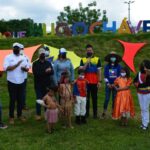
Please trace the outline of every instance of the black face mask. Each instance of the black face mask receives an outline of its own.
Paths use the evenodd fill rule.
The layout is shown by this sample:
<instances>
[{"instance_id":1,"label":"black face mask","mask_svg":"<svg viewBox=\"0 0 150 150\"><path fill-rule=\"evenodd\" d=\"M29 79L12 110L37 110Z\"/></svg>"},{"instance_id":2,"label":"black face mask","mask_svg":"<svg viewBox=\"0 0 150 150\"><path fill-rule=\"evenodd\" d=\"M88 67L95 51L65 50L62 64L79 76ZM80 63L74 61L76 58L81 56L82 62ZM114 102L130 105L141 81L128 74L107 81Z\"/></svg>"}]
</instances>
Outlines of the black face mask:
<instances>
[{"instance_id":1,"label":"black face mask","mask_svg":"<svg viewBox=\"0 0 150 150\"><path fill-rule=\"evenodd\" d=\"M20 51L18 47L15 47L13 50L13 52L15 55L19 55Z\"/></svg>"},{"instance_id":2,"label":"black face mask","mask_svg":"<svg viewBox=\"0 0 150 150\"><path fill-rule=\"evenodd\" d=\"M66 53L62 53L64 54L61 54L61 58L65 59L66 57Z\"/></svg>"},{"instance_id":3,"label":"black face mask","mask_svg":"<svg viewBox=\"0 0 150 150\"><path fill-rule=\"evenodd\" d=\"M41 60L45 60L45 54L41 54L39 58Z\"/></svg>"},{"instance_id":4,"label":"black face mask","mask_svg":"<svg viewBox=\"0 0 150 150\"><path fill-rule=\"evenodd\" d=\"M87 53L87 57L91 57L93 54L94 53L88 52Z\"/></svg>"}]
</instances>

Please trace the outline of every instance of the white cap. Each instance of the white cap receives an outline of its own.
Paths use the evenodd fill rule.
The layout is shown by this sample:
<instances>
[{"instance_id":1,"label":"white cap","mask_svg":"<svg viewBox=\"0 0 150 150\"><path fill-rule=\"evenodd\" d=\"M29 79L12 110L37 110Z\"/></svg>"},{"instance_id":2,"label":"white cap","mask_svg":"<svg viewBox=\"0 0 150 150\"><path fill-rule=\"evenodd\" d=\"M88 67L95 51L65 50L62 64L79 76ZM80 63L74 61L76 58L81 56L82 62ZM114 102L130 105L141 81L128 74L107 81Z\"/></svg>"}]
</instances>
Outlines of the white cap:
<instances>
[{"instance_id":1,"label":"white cap","mask_svg":"<svg viewBox=\"0 0 150 150\"><path fill-rule=\"evenodd\" d=\"M39 55L43 54L41 53L45 54L45 49L44 48L40 48L38 52L39 52Z\"/></svg>"},{"instance_id":2,"label":"white cap","mask_svg":"<svg viewBox=\"0 0 150 150\"><path fill-rule=\"evenodd\" d=\"M23 49L24 49L24 45L22 44L20 44L20 48Z\"/></svg>"},{"instance_id":3,"label":"white cap","mask_svg":"<svg viewBox=\"0 0 150 150\"><path fill-rule=\"evenodd\" d=\"M67 52L65 48L61 48L59 52L62 53L66 53Z\"/></svg>"},{"instance_id":4,"label":"white cap","mask_svg":"<svg viewBox=\"0 0 150 150\"><path fill-rule=\"evenodd\" d=\"M17 47L21 48L20 45L20 43L16 43L18 42L14 43L13 42L13 47L17 46Z\"/></svg>"}]
</instances>

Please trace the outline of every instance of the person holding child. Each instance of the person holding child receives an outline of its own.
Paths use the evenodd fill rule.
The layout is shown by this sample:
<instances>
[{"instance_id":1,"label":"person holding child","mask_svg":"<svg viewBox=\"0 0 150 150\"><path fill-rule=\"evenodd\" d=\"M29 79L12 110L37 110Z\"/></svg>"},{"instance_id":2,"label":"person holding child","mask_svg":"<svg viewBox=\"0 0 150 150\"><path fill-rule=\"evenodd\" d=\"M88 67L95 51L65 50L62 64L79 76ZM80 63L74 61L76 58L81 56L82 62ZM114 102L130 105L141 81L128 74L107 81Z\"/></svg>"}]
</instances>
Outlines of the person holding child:
<instances>
[{"instance_id":1,"label":"person holding child","mask_svg":"<svg viewBox=\"0 0 150 150\"><path fill-rule=\"evenodd\" d=\"M112 116L113 119L120 119L121 117L121 125L126 126L128 122L128 120L131 116L133 118L135 114L134 108L134 104L130 89L129 89L132 83L132 79L130 77L130 73L128 68L126 67L125 67L121 69L121 76L117 78L114 82L113 88L114 87L116 89L117 93L115 100L113 113Z\"/></svg>"}]
</instances>

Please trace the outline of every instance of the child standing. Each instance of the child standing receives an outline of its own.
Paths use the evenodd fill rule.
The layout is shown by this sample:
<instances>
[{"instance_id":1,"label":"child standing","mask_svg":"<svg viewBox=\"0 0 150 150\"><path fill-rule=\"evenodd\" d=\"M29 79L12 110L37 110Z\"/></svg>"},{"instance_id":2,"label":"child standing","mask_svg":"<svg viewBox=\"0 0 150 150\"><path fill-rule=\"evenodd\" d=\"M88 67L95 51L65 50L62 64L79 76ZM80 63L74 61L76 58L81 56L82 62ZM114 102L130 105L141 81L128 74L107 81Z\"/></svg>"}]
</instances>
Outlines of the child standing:
<instances>
[{"instance_id":1,"label":"child standing","mask_svg":"<svg viewBox=\"0 0 150 150\"><path fill-rule=\"evenodd\" d=\"M149 113L150 97L150 76L148 72L150 72L147 70L150 70L150 61L148 60L144 60L140 65L140 72L139 72L134 80L134 84L137 89L138 96L141 112L142 122L141 129L146 130L148 129L149 119Z\"/></svg>"},{"instance_id":2,"label":"child standing","mask_svg":"<svg viewBox=\"0 0 150 150\"><path fill-rule=\"evenodd\" d=\"M125 126L127 125L128 119L128 118L133 117L134 117L135 113L134 109L134 105L133 100L130 89L129 89L132 83L132 79L130 77L130 73L128 69L128 68L125 67L121 69L121 76L117 78L114 82L114 88L116 89L117 93L115 100L113 114L112 113L112 118L117 119L121 118L121 124Z\"/></svg>"},{"instance_id":3,"label":"child standing","mask_svg":"<svg viewBox=\"0 0 150 150\"><path fill-rule=\"evenodd\" d=\"M47 129L48 133L52 133L54 131L54 127L58 120L58 109L62 110L60 109L62 108L58 105L54 95L54 90L52 89L50 89L48 93L44 96L42 100L43 100L43 104L41 100L41 103L42 105L47 108L45 114L47 122Z\"/></svg>"},{"instance_id":4,"label":"child standing","mask_svg":"<svg viewBox=\"0 0 150 150\"><path fill-rule=\"evenodd\" d=\"M87 83L88 83L86 79L85 78L84 74L84 70L80 70L82 69L78 70L78 73L79 75L77 79L74 84L73 90L73 94L75 98L75 108L74 106L75 110L76 120L75 119L76 124L85 124L86 122L86 115L85 117L86 111L86 104L87 88Z\"/></svg>"},{"instance_id":5,"label":"child standing","mask_svg":"<svg viewBox=\"0 0 150 150\"><path fill-rule=\"evenodd\" d=\"M73 104L74 100L73 102L72 87L70 81L69 75L68 72L63 72L62 75L61 81L59 87L60 103L60 104L62 107L63 111L62 118L64 122L65 126L66 127L73 128L71 119L72 113Z\"/></svg>"}]
</instances>

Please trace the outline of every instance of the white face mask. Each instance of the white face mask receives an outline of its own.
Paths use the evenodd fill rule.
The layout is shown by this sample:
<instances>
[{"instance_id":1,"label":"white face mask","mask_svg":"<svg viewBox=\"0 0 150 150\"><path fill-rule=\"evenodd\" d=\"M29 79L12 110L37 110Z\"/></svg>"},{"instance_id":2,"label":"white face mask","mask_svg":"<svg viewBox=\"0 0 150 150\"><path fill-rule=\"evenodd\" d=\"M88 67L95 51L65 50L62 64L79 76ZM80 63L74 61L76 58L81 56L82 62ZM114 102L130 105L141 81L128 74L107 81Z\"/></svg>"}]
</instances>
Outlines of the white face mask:
<instances>
[{"instance_id":1,"label":"white face mask","mask_svg":"<svg viewBox=\"0 0 150 150\"><path fill-rule=\"evenodd\" d=\"M22 50L20 50L20 55L24 55L24 51Z\"/></svg>"},{"instance_id":2,"label":"white face mask","mask_svg":"<svg viewBox=\"0 0 150 150\"><path fill-rule=\"evenodd\" d=\"M121 76L124 77L126 76L126 73L121 73Z\"/></svg>"},{"instance_id":3,"label":"white face mask","mask_svg":"<svg viewBox=\"0 0 150 150\"><path fill-rule=\"evenodd\" d=\"M48 57L49 57L49 53L50 55L49 51L45 51L45 56Z\"/></svg>"},{"instance_id":4,"label":"white face mask","mask_svg":"<svg viewBox=\"0 0 150 150\"><path fill-rule=\"evenodd\" d=\"M85 76L83 75L79 75L79 78L84 79Z\"/></svg>"}]
</instances>

